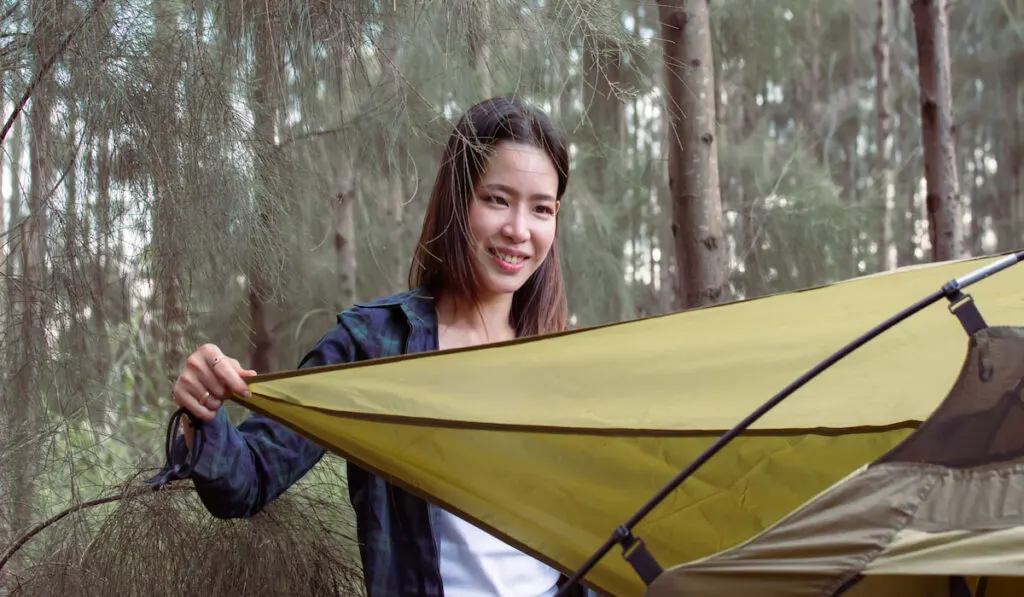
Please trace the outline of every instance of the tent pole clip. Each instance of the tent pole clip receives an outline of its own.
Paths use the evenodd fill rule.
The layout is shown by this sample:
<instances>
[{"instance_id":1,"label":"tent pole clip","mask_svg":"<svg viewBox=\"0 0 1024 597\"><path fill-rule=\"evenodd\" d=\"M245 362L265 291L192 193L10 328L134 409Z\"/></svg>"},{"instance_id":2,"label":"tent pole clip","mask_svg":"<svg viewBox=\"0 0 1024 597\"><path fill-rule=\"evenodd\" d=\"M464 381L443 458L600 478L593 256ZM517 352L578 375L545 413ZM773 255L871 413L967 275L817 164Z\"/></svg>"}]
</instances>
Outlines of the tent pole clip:
<instances>
[{"instance_id":1,"label":"tent pole clip","mask_svg":"<svg viewBox=\"0 0 1024 597\"><path fill-rule=\"evenodd\" d=\"M634 536L630 530L625 525L621 525L615 529L614 540L621 545L623 550L623 557L634 569L646 586L648 586L663 573L663 569L647 548L643 540Z\"/></svg>"}]
</instances>

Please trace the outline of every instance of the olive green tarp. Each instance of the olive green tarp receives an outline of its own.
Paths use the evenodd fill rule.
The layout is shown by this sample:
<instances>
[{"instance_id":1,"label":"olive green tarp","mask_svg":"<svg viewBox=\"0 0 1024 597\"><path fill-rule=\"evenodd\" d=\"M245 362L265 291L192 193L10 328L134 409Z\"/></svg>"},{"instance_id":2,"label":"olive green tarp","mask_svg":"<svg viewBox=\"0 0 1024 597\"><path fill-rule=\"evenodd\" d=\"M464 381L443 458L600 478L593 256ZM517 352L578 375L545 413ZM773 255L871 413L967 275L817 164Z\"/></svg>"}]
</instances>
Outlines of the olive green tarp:
<instances>
[{"instance_id":1,"label":"olive green tarp","mask_svg":"<svg viewBox=\"0 0 1024 597\"><path fill-rule=\"evenodd\" d=\"M772 395L841 346L951 280L995 260L985 258L911 268L822 287L663 316L472 349L438 352L254 377L250 381L251 397L234 399L252 410L271 416L357 464L468 519L569 574L579 567L614 530L717 438ZM821 375L763 418L657 507L634 530L665 567L700 560L745 543L900 444L942 402L961 373L969 338L942 302L901 323ZM1024 268L1019 266L977 283L969 289L990 325L1024 323ZM613 595L642 595L646 588L615 549L585 578L588 584Z\"/></svg>"}]
</instances>

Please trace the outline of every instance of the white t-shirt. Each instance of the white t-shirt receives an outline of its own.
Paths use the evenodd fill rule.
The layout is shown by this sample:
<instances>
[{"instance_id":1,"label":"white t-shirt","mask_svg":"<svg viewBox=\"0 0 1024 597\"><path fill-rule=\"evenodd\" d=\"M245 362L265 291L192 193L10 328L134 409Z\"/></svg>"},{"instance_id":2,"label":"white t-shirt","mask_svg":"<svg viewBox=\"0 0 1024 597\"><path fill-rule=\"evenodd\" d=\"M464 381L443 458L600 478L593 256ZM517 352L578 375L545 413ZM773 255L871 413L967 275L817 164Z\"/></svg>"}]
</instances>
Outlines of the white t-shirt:
<instances>
[{"instance_id":1,"label":"white t-shirt","mask_svg":"<svg viewBox=\"0 0 1024 597\"><path fill-rule=\"evenodd\" d=\"M436 531L439 547L441 577L445 597L552 597L557 591L557 583L560 577L559 572L452 514L438 508Z\"/></svg>"}]
</instances>

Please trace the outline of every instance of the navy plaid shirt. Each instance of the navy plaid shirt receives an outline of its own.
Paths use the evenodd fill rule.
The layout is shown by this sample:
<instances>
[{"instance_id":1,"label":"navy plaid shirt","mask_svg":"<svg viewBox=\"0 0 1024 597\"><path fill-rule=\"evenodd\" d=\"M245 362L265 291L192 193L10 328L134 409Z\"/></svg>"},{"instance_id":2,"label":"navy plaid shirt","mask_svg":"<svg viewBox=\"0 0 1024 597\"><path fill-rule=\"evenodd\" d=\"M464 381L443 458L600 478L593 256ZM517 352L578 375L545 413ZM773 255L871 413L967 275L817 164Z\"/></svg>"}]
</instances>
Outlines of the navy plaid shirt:
<instances>
[{"instance_id":1,"label":"navy plaid shirt","mask_svg":"<svg viewBox=\"0 0 1024 597\"><path fill-rule=\"evenodd\" d=\"M253 415L236 427L230 424L222 409L214 420L201 426L201 449L191 470L187 466L188 453L182 437L174 439L170 464L150 481L158 486L175 479L191 478L205 507L217 518L240 518L255 515L311 469L323 457L325 449L263 415ZM347 467L349 494L356 516L358 537L368 597L443 597L437 544L433 531L439 509L350 463ZM438 349L436 313L432 299L421 291L407 291L347 309L338 316L338 325L321 339L300 363L300 369ZM597 595L588 589L580 589L575 595Z\"/></svg>"}]
</instances>

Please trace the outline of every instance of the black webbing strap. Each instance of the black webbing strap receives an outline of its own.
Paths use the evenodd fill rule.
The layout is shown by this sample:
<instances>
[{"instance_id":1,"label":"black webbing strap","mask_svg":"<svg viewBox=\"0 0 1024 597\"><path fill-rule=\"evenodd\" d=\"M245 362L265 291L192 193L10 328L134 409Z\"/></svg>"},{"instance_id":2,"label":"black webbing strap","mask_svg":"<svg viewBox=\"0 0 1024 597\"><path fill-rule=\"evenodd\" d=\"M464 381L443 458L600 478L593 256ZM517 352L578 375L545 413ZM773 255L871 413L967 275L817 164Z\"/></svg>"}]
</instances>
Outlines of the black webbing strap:
<instances>
[{"instance_id":1,"label":"black webbing strap","mask_svg":"<svg viewBox=\"0 0 1024 597\"><path fill-rule=\"evenodd\" d=\"M980 577L976 591L972 591L965 577L961 576L949 576L949 597L984 597L987 590L988 580L987 576Z\"/></svg>"},{"instance_id":2,"label":"black webbing strap","mask_svg":"<svg viewBox=\"0 0 1024 597\"><path fill-rule=\"evenodd\" d=\"M965 578L962 576L949 576L949 597L974 597L971 589Z\"/></svg>"},{"instance_id":3,"label":"black webbing strap","mask_svg":"<svg viewBox=\"0 0 1024 597\"><path fill-rule=\"evenodd\" d=\"M172 477L181 478L187 477L191 472L202 449L204 440L201 429L202 423L183 407L173 413L168 422L165 440L165 470L147 481L155 490L166 486ZM191 448L188 453L184 470L181 465L173 465L172 454L174 442L179 434L183 417L188 417L193 430L193 439Z\"/></svg>"},{"instance_id":4,"label":"black webbing strap","mask_svg":"<svg viewBox=\"0 0 1024 597\"><path fill-rule=\"evenodd\" d=\"M988 327L985 321L977 307L972 297L961 292L957 291L955 294L949 297L950 304L949 309L958 319L968 335L972 335Z\"/></svg>"},{"instance_id":5,"label":"black webbing strap","mask_svg":"<svg viewBox=\"0 0 1024 597\"><path fill-rule=\"evenodd\" d=\"M620 526L616 532L618 541L622 547L624 559L630 564L647 587L662 574L663 569L647 548L643 540L635 536L624 526Z\"/></svg>"}]
</instances>

